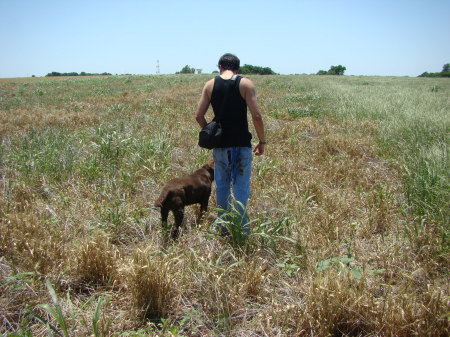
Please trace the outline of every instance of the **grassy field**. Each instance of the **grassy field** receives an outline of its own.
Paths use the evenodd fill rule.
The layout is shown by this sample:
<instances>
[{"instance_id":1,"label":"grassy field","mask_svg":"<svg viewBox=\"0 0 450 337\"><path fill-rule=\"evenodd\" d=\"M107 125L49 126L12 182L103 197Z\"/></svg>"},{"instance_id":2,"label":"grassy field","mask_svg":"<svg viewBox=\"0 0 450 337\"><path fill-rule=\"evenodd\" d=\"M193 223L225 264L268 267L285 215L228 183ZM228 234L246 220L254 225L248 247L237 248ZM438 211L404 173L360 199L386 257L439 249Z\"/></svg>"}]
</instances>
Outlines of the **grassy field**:
<instances>
[{"instance_id":1,"label":"grassy field","mask_svg":"<svg viewBox=\"0 0 450 337\"><path fill-rule=\"evenodd\" d=\"M444 336L450 334L449 235L449 185L450 83L449 79L327 76L253 76L269 142L264 156L254 158L249 206L252 234L247 238L236 236L228 240L215 234L211 227L215 198L210 199L210 214L197 224L195 206L189 209L179 241L165 242L158 211L151 207L166 180L196 170L212 156L196 145L198 128L193 115L203 84L211 75L167 75L1 80L0 90L0 332L6 336Z\"/></svg>"}]
</instances>

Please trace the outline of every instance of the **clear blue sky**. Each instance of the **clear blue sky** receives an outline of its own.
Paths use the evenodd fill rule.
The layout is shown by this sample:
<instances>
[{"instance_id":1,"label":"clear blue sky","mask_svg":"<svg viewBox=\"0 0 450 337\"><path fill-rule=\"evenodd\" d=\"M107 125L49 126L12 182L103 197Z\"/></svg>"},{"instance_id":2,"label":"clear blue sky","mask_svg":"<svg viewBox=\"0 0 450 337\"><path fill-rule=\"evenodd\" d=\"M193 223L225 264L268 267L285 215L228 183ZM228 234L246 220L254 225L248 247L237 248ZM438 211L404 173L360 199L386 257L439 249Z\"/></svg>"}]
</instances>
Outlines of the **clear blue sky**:
<instances>
[{"instance_id":1,"label":"clear blue sky","mask_svg":"<svg viewBox=\"0 0 450 337\"><path fill-rule=\"evenodd\" d=\"M137 0L0 0L0 77L43 76L50 72L109 72L113 74L155 74L158 59L161 74L174 73L186 65L196 68L202 68L204 73L212 73L220 56L228 51L234 53L241 59L241 63L270 67L280 74L315 73L319 70L328 70L331 65L345 65L348 75L416 76L425 71L440 72L444 64L450 62L450 0L280 0L276 1L254 0L225 1Z\"/></svg>"}]
</instances>

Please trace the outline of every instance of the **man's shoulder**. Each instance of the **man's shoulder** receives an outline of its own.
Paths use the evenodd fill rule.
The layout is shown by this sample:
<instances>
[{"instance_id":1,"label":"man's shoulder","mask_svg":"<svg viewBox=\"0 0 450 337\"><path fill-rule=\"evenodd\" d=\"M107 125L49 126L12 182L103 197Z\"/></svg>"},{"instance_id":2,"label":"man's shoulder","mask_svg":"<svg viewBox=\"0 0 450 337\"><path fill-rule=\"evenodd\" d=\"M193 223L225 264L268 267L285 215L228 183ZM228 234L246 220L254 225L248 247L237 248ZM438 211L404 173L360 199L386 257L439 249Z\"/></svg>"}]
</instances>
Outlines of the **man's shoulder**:
<instances>
[{"instance_id":1,"label":"man's shoulder","mask_svg":"<svg viewBox=\"0 0 450 337\"><path fill-rule=\"evenodd\" d=\"M240 83L243 85L248 86L252 86L254 85L252 81L249 78L239 75L241 78Z\"/></svg>"},{"instance_id":2,"label":"man's shoulder","mask_svg":"<svg viewBox=\"0 0 450 337\"><path fill-rule=\"evenodd\" d=\"M209 80L205 83L204 87L207 88L212 87L214 85L214 81L215 79L213 78Z\"/></svg>"},{"instance_id":3,"label":"man's shoulder","mask_svg":"<svg viewBox=\"0 0 450 337\"><path fill-rule=\"evenodd\" d=\"M252 81L248 78L246 77L242 77L239 84L240 89L243 89L245 91L249 89L254 89L254 85Z\"/></svg>"},{"instance_id":4,"label":"man's shoulder","mask_svg":"<svg viewBox=\"0 0 450 337\"><path fill-rule=\"evenodd\" d=\"M211 94L213 89L214 83L214 78L213 78L209 80L205 83L204 88L203 90L207 92L209 97L210 95L211 97Z\"/></svg>"}]
</instances>

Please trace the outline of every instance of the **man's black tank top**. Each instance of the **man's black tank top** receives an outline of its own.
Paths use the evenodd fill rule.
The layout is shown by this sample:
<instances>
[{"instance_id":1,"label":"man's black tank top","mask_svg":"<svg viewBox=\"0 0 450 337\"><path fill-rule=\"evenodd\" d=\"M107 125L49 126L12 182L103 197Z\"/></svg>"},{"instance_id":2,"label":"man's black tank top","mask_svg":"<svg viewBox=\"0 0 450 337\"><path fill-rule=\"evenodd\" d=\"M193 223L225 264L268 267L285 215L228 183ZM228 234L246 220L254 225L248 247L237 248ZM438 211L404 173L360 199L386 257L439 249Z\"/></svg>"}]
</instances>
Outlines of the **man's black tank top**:
<instances>
[{"instance_id":1,"label":"man's black tank top","mask_svg":"<svg viewBox=\"0 0 450 337\"><path fill-rule=\"evenodd\" d=\"M211 104L215 115L215 119L220 121L223 129L223 136L220 148L231 147L251 147L251 140L252 136L248 129L247 110L247 104L240 94L239 87L240 81L242 77L238 76L234 79L226 80L219 76L216 76L214 82L211 99Z\"/></svg>"}]
</instances>

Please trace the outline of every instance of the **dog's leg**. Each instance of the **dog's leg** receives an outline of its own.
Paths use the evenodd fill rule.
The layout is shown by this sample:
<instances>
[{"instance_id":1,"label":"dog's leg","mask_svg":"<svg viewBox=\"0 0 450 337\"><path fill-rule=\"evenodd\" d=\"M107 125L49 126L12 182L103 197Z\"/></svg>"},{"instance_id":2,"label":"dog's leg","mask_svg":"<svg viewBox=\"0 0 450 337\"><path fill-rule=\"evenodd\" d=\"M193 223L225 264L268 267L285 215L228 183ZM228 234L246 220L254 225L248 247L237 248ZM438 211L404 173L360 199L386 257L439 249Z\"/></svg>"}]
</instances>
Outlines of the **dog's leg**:
<instances>
[{"instance_id":1,"label":"dog's leg","mask_svg":"<svg viewBox=\"0 0 450 337\"><path fill-rule=\"evenodd\" d=\"M197 224L199 224L202 218L203 214L207 212L208 209L209 195L207 197L203 199L200 203L200 210L198 214L197 220Z\"/></svg>"},{"instance_id":2,"label":"dog's leg","mask_svg":"<svg viewBox=\"0 0 450 337\"><path fill-rule=\"evenodd\" d=\"M171 236L174 240L178 238L179 234L179 230L184 218L184 206L183 208L179 208L175 210L173 210L174 217L175 219L175 223L172 229Z\"/></svg>"},{"instance_id":3,"label":"dog's leg","mask_svg":"<svg viewBox=\"0 0 450 337\"><path fill-rule=\"evenodd\" d=\"M202 201L200 205L201 206L200 211L203 212L207 212L208 209L209 195L203 200Z\"/></svg>"},{"instance_id":4,"label":"dog's leg","mask_svg":"<svg viewBox=\"0 0 450 337\"><path fill-rule=\"evenodd\" d=\"M161 222L163 231L166 232L169 230L168 221L169 209L163 206L162 208L161 206Z\"/></svg>"}]
</instances>

